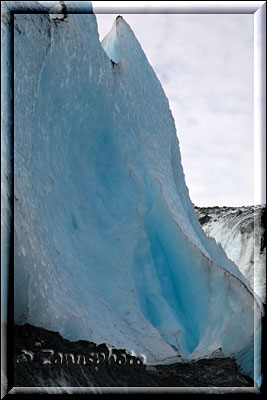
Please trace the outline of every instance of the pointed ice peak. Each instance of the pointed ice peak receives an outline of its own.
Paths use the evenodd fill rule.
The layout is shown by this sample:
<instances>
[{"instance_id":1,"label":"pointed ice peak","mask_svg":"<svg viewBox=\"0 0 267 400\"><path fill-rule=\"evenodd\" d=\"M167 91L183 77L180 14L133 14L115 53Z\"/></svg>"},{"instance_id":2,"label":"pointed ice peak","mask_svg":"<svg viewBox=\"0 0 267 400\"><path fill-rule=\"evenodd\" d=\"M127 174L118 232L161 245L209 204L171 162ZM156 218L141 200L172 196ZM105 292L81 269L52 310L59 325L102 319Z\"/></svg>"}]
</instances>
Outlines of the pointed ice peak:
<instances>
[{"instance_id":1,"label":"pointed ice peak","mask_svg":"<svg viewBox=\"0 0 267 400\"><path fill-rule=\"evenodd\" d=\"M101 43L103 48L110 59L112 61L117 64L121 61L122 57L124 58L132 55L136 53L137 49L142 49L132 30L129 25L121 15L116 17L116 18L109 33L105 36ZM141 50L142 55L144 50Z\"/></svg>"},{"instance_id":2,"label":"pointed ice peak","mask_svg":"<svg viewBox=\"0 0 267 400\"><path fill-rule=\"evenodd\" d=\"M128 25L124 18L120 15L118 15L115 20L114 23L116 26L117 26L122 23L126 24Z\"/></svg>"},{"instance_id":3,"label":"pointed ice peak","mask_svg":"<svg viewBox=\"0 0 267 400\"><path fill-rule=\"evenodd\" d=\"M128 32L129 33L135 37L134 33L131 28L130 26L124 18L120 15L116 17L114 24L116 25L118 36L119 38L119 33L123 30L122 32L124 33Z\"/></svg>"},{"instance_id":4,"label":"pointed ice peak","mask_svg":"<svg viewBox=\"0 0 267 400\"><path fill-rule=\"evenodd\" d=\"M112 61L117 64L120 62L121 56L120 48L119 46L117 34L117 29L116 27L118 23L122 17L118 16L113 23L111 31L105 36L101 43L102 46L106 53L110 59Z\"/></svg>"}]
</instances>

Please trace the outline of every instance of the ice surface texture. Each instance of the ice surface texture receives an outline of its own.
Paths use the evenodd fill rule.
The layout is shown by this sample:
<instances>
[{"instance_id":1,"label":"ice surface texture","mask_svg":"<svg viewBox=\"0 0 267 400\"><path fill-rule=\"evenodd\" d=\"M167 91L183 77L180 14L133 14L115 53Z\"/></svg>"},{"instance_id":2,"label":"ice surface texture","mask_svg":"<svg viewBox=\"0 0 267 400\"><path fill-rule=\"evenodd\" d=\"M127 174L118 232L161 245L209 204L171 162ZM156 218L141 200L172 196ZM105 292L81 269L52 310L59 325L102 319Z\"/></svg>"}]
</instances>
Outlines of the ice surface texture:
<instances>
[{"instance_id":1,"label":"ice surface texture","mask_svg":"<svg viewBox=\"0 0 267 400\"><path fill-rule=\"evenodd\" d=\"M266 206L248 206L246 207L228 207L221 208L217 207L209 208L198 208L197 211L204 230L207 235L215 238L216 241L221 244L229 258L234 261L241 271L248 279L258 296L266 303L266 245L264 239L264 220L266 212Z\"/></svg>"},{"instance_id":2,"label":"ice surface texture","mask_svg":"<svg viewBox=\"0 0 267 400\"><path fill-rule=\"evenodd\" d=\"M206 237L199 223L185 183L175 126L168 102L161 85L132 31L122 17L117 18L109 36L104 39L102 47L99 41L96 20L93 14L67 14L66 18L56 18L52 15L18 14L15 21L15 299L15 322L20 323L26 322L56 331L69 340L85 339L98 343L105 343L144 355L149 364L173 362L211 356L214 352L236 357L246 374L253 375L254 316L257 335L260 331L260 310L248 282L215 241Z\"/></svg>"}]
</instances>

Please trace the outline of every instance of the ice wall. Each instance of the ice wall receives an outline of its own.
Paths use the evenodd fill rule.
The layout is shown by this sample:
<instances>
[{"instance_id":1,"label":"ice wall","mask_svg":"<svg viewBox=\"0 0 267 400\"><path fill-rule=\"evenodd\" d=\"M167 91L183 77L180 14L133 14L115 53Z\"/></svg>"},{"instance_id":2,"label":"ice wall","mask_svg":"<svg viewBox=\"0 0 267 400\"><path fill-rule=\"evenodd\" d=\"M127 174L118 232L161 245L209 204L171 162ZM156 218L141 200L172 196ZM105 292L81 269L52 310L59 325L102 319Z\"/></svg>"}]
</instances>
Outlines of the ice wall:
<instances>
[{"instance_id":1,"label":"ice wall","mask_svg":"<svg viewBox=\"0 0 267 400\"><path fill-rule=\"evenodd\" d=\"M160 363L208 357L215 354L235 357L247 374L253 375L254 317L256 336L260 333L260 310L248 282L215 241L207 238L200 226L186 187L174 121L162 87L132 31L122 17L117 18L109 36L104 39L102 47L99 41L95 16L91 14L67 14L69 1L62 18L46 14L17 14L15 24L15 110L15 322L20 323L27 322L57 331L70 340L85 339L126 349L144 355L148 363Z\"/></svg>"}]
</instances>

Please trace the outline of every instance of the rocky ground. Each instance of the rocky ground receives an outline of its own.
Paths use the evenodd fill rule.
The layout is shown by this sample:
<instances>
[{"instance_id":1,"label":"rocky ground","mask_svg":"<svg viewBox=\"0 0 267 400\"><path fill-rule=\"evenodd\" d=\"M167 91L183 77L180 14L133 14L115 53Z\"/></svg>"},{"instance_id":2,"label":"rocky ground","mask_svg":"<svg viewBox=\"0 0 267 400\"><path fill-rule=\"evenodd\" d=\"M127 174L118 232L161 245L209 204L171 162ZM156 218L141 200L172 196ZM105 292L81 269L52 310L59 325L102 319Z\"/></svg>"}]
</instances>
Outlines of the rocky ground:
<instances>
[{"instance_id":1,"label":"rocky ground","mask_svg":"<svg viewBox=\"0 0 267 400\"><path fill-rule=\"evenodd\" d=\"M38 386L49 387L86 387L90 386L99 387L233 387L253 387L253 380L239 373L235 361L230 358L203 359L196 362L149 366L143 364L141 360L126 353L123 349L110 351L105 344L97 345L91 342L83 341L71 342L61 337L58 333L27 324L23 326L15 326L14 337L15 341L14 354L14 387L34 387Z\"/></svg>"}]
</instances>

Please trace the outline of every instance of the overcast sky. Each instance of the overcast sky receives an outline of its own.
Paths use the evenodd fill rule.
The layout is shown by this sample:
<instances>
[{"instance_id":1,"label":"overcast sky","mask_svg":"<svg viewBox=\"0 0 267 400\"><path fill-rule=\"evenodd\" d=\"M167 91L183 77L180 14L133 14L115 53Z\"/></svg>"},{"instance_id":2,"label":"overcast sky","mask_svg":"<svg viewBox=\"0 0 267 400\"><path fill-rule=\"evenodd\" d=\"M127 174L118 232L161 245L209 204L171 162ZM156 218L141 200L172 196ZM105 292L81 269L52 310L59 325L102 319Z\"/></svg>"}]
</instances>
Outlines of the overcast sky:
<instances>
[{"instance_id":1,"label":"overcast sky","mask_svg":"<svg viewBox=\"0 0 267 400\"><path fill-rule=\"evenodd\" d=\"M254 203L253 167L253 14L247 14L140 14L128 14L120 12L121 5L126 2L108 2L113 7L114 14L97 14L97 8L108 3L92 1L97 18L100 40L108 33L117 15L121 15L131 27L162 84L170 103L170 107L174 116L186 180L192 202L200 206L235 206L250 205ZM152 2L146 2L146 12L149 12Z\"/></svg>"}]
</instances>

